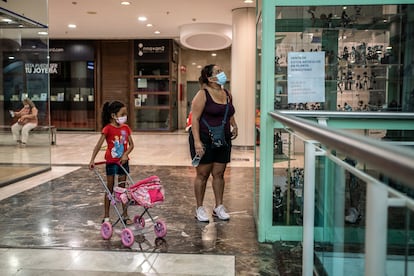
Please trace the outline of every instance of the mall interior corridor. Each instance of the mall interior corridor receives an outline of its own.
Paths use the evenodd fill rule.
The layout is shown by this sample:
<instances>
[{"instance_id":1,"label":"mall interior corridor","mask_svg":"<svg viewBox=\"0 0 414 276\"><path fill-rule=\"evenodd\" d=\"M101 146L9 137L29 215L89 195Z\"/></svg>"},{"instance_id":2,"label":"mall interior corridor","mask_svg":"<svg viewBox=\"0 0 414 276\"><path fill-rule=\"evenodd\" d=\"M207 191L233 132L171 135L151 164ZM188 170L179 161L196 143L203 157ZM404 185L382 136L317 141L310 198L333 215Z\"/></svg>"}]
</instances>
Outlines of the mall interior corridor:
<instances>
[{"instance_id":1,"label":"mall interior corridor","mask_svg":"<svg viewBox=\"0 0 414 276\"><path fill-rule=\"evenodd\" d=\"M158 175L165 190L165 202L149 209L152 216L165 221L168 234L163 238L157 238L150 219L146 216L145 228L137 230L134 226L129 226L134 234L135 242L129 249L123 245L120 236L122 225L118 223L110 240L101 238L100 229L103 212L103 201L104 189L101 181L87 166L94 146L99 137L99 133L69 132L58 132L57 145L52 146L52 170L25 180L0 188L0 207L3 211L0 216L0 275L110 275L172 275L301 275L300 255L296 261L299 265L288 265L279 258L274 244L258 243L253 216L254 151L250 149L234 149L231 162L225 174L226 183L224 197L224 202L231 216L230 222L221 221L211 218L209 223L200 223L194 218L195 202L192 183L194 174L187 148L187 132L164 133L134 133L135 148L130 157L131 178L135 180L140 180L152 175ZM33 154L40 148L29 145L25 148L19 148L12 145L2 147L2 159ZM205 205L212 212L214 201L210 178L206 192ZM142 210L141 206L129 206L128 211L131 218ZM116 220L115 210L111 206L111 219ZM100 151L96 161L101 160L104 151ZM102 174L103 166L96 169ZM289 256L296 250L293 246Z\"/></svg>"}]
</instances>

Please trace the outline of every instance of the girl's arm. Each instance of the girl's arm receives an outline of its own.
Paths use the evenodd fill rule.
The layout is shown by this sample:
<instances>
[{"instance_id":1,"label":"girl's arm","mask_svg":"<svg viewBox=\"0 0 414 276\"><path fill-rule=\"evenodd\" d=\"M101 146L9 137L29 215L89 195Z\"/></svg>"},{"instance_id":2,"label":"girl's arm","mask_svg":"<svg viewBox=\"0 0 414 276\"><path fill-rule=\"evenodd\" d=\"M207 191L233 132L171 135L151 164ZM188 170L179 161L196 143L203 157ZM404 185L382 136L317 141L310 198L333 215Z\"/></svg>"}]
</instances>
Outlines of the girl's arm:
<instances>
[{"instance_id":1,"label":"girl's arm","mask_svg":"<svg viewBox=\"0 0 414 276\"><path fill-rule=\"evenodd\" d=\"M90 162L89 163L89 169L93 169L94 167L95 159L98 153L101 148L103 143L105 140L105 135L103 134L102 133L97 143L94 148L91 158Z\"/></svg>"},{"instance_id":2,"label":"girl's arm","mask_svg":"<svg viewBox=\"0 0 414 276\"><path fill-rule=\"evenodd\" d=\"M134 148L134 143L131 135L129 135L128 138L128 147L127 151L125 151L121 158L121 164L122 164L126 163L129 159L129 154Z\"/></svg>"}]
</instances>

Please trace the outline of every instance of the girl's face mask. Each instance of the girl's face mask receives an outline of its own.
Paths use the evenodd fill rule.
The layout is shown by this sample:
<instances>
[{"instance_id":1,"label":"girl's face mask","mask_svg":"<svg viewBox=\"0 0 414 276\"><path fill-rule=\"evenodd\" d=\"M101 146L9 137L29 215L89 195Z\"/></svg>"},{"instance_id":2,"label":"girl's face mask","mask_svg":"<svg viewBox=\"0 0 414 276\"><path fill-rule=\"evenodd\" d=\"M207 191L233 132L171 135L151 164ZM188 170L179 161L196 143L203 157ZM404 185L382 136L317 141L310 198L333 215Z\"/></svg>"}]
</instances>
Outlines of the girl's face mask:
<instances>
[{"instance_id":1,"label":"girl's face mask","mask_svg":"<svg viewBox=\"0 0 414 276\"><path fill-rule=\"evenodd\" d=\"M127 120L127 116L120 116L122 117L117 117L116 120L117 123L121 125L122 124L126 123Z\"/></svg>"}]
</instances>

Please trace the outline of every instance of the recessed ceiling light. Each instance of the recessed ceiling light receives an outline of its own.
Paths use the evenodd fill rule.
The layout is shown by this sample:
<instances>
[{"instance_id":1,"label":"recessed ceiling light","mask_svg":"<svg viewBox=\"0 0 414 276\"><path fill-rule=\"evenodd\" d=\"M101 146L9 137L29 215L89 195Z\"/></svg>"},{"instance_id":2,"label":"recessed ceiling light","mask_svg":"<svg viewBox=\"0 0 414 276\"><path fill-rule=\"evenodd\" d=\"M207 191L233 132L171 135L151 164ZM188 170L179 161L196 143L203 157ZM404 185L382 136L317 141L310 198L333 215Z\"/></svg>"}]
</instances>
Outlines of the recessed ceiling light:
<instances>
[{"instance_id":1,"label":"recessed ceiling light","mask_svg":"<svg viewBox=\"0 0 414 276\"><path fill-rule=\"evenodd\" d=\"M122 0L121 5L125 5L126 6L132 4L128 1L123 1Z\"/></svg>"},{"instance_id":2,"label":"recessed ceiling light","mask_svg":"<svg viewBox=\"0 0 414 276\"><path fill-rule=\"evenodd\" d=\"M215 53L211 53L211 57L212 56L214 57L218 55Z\"/></svg>"},{"instance_id":3,"label":"recessed ceiling light","mask_svg":"<svg viewBox=\"0 0 414 276\"><path fill-rule=\"evenodd\" d=\"M77 24L68 24L68 27L73 29L74 28L78 27L75 25Z\"/></svg>"},{"instance_id":4,"label":"recessed ceiling light","mask_svg":"<svg viewBox=\"0 0 414 276\"><path fill-rule=\"evenodd\" d=\"M154 26L150 23L149 23L145 26L149 27L153 27Z\"/></svg>"},{"instance_id":5,"label":"recessed ceiling light","mask_svg":"<svg viewBox=\"0 0 414 276\"><path fill-rule=\"evenodd\" d=\"M158 31L154 31L154 34L160 34L160 31L156 30Z\"/></svg>"},{"instance_id":6,"label":"recessed ceiling light","mask_svg":"<svg viewBox=\"0 0 414 276\"><path fill-rule=\"evenodd\" d=\"M44 31L39 31L38 34L41 35L48 35L48 32Z\"/></svg>"},{"instance_id":7,"label":"recessed ceiling light","mask_svg":"<svg viewBox=\"0 0 414 276\"><path fill-rule=\"evenodd\" d=\"M7 18L3 18L1 21L9 23L13 22L12 21L12 20Z\"/></svg>"},{"instance_id":8,"label":"recessed ceiling light","mask_svg":"<svg viewBox=\"0 0 414 276\"><path fill-rule=\"evenodd\" d=\"M141 21L146 21L147 19L147 17L143 16L138 17L138 20Z\"/></svg>"}]
</instances>

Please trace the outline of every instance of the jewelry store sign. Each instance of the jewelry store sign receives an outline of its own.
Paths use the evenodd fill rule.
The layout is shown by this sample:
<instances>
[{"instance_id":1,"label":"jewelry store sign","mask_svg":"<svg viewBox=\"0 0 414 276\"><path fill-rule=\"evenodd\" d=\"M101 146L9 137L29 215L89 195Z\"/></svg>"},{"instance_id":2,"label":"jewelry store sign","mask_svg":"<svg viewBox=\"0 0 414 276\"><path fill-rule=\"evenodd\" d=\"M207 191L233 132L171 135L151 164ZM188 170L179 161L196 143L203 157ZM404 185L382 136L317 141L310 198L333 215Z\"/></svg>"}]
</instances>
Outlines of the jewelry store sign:
<instances>
[{"instance_id":1,"label":"jewelry store sign","mask_svg":"<svg viewBox=\"0 0 414 276\"><path fill-rule=\"evenodd\" d=\"M288 52L288 103L324 102L325 102L325 52Z\"/></svg>"},{"instance_id":2,"label":"jewelry store sign","mask_svg":"<svg viewBox=\"0 0 414 276\"><path fill-rule=\"evenodd\" d=\"M51 64L43 63L26 63L25 66L25 73L28 74L57 74L58 72L58 64L56 63L49 63Z\"/></svg>"}]
</instances>

